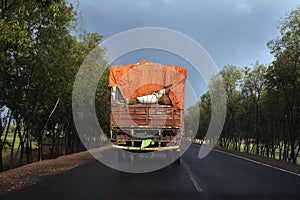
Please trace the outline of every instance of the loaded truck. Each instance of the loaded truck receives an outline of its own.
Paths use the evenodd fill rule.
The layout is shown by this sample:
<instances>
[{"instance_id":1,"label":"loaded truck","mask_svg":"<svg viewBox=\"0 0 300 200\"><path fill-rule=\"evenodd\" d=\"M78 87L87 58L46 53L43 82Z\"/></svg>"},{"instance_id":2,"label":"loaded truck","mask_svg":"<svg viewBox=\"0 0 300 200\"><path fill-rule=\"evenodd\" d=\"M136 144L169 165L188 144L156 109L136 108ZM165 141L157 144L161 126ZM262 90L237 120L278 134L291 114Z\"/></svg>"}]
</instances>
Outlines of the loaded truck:
<instances>
[{"instance_id":1,"label":"loaded truck","mask_svg":"<svg viewBox=\"0 0 300 200\"><path fill-rule=\"evenodd\" d=\"M184 102L186 77L187 73L185 68L181 66L176 66L165 64L158 64L143 60L138 63L111 67L109 77L109 86L111 90L110 134L110 138L113 148L119 149L118 157L120 162L122 161L122 151L128 151L137 153L141 153L157 151L166 152L166 157L176 164L180 164L180 149L182 137L184 133Z\"/></svg>"}]
</instances>

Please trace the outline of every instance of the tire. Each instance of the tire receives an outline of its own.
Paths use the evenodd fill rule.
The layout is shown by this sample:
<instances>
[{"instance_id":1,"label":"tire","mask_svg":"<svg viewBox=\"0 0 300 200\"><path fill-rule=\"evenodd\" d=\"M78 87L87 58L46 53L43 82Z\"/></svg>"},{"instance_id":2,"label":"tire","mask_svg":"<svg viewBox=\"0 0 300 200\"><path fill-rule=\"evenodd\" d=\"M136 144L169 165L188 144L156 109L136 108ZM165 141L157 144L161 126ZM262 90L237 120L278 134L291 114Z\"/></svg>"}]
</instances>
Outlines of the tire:
<instances>
[{"instance_id":1,"label":"tire","mask_svg":"<svg viewBox=\"0 0 300 200\"><path fill-rule=\"evenodd\" d=\"M125 159L124 160L124 156L123 153L121 149L117 149L117 152L118 156L117 154L118 158L118 162L119 164L123 164Z\"/></svg>"},{"instance_id":2,"label":"tire","mask_svg":"<svg viewBox=\"0 0 300 200\"><path fill-rule=\"evenodd\" d=\"M172 151L168 151L167 154L167 161L172 163L172 165L174 165L179 166L181 161L180 155L180 151L174 150L170 150Z\"/></svg>"},{"instance_id":3,"label":"tire","mask_svg":"<svg viewBox=\"0 0 300 200\"><path fill-rule=\"evenodd\" d=\"M177 158L179 159L175 160L174 165L176 166L180 166L181 162L181 158Z\"/></svg>"},{"instance_id":4,"label":"tire","mask_svg":"<svg viewBox=\"0 0 300 200\"><path fill-rule=\"evenodd\" d=\"M126 151L125 150L124 155L126 164L132 164L133 160L133 159L130 152Z\"/></svg>"},{"instance_id":5,"label":"tire","mask_svg":"<svg viewBox=\"0 0 300 200\"><path fill-rule=\"evenodd\" d=\"M180 166L181 160L180 153L181 152L176 150L174 151L173 152L173 159L176 160L172 163L176 166Z\"/></svg>"}]
</instances>

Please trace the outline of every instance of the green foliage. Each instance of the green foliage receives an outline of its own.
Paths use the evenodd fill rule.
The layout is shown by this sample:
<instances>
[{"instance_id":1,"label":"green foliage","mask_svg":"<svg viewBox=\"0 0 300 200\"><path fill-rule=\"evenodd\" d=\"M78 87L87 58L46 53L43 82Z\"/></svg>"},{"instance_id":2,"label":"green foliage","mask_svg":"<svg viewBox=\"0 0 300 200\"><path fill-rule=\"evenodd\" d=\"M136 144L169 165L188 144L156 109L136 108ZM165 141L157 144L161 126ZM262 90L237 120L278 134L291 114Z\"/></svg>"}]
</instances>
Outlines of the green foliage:
<instances>
[{"instance_id":1,"label":"green foliage","mask_svg":"<svg viewBox=\"0 0 300 200\"><path fill-rule=\"evenodd\" d=\"M4 0L0 2L0 24L1 28L0 35L0 109L8 111L11 115L11 119L17 124L16 128L20 163L22 163L25 155L27 164L32 161L32 142L37 142L39 149L39 160L43 158L42 146L45 135L51 140L51 158L60 155L53 148L63 139L65 143L65 153L71 153L80 149L80 142L73 124L72 113L72 104L71 100L74 80L78 70L83 61L92 49L93 50L100 42L104 37L96 33L84 33L78 38L70 33L76 31L76 21L77 13L73 5L64 0L46 0L40 1L30 0L12 1ZM0 124L0 139L1 137L0 146L1 157L7 139L5 136L9 131L9 116L3 116L1 113ZM0 170L1 172L2 163L0 163ZM11 151L15 150L13 147Z\"/></svg>"},{"instance_id":2,"label":"green foliage","mask_svg":"<svg viewBox=\"0 0 300 200\"><path fill-rule=\"evenodd\" d=\"M200 134L196 131L199 131L203 129L198 129L198 125L195 120L198 119L201 114L200 111L200 105L198 104L191 106L185 111L184 125L185 129L185 137L189 138L196 135L194 134Z\"/></svg>"},{"instance_id":3,"label":"green foliage","mask_svg":"<svg viewBox=\"0 0 300 200\"><path fill-rule=\"evenodd\" d=\"M268 42L268 46L275 58L271 65L267 67L261 64L257 61L251 68L247 67L240 69L235 66L228 65L223 68L220 73L223 79L227 96L227 111L225 124L219 141L219 145L241 151L245 151L282 160L285 160L296 164L299 160L300 144L300 7L299 7L287 14L279 25L281 36ZM200 124L197 137L203 139L208 128L211 111L210 100L207 93L201 96L200 107Z\"/></svg>"},{"instance_id":4,"label":"green foliage","mask_svg":"<svg viewBox=\"0 0 300 200\"><path fill-rule=\"evenodd\" d=\"M109 136L110 124L110 109L111 105L110 96L110 91L108 87L109 69L108 67L104 72L101 78L100 78L96 93L96 111L99 122L102 128L102 129L107 136Z\"/></svg>"}]
</instances>

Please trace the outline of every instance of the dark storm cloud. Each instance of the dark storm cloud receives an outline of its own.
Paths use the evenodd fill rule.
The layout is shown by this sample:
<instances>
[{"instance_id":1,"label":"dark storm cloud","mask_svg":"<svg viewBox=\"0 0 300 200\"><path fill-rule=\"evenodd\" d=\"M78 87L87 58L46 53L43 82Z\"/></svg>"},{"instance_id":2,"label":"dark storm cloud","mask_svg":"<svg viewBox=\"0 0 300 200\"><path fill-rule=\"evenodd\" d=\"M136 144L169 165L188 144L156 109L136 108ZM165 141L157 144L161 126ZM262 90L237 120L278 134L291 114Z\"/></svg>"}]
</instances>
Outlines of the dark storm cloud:
<instances>
[{"instance_id":1,"label":"dark storm cloud","mask_svg":"<svg viewBox=\"0 0 300 200\"><path fill-rule=\"evenodd\" d=\"M259 59L263 63L271 62L272 58L266 46L266 42L279 36L277 28L278 21L283 17L286 12L297 7L299 1L293 0L286 1L276 0L172 0L80 0L80 8L83 18L80 24L80 29L90 31L97 32L103 35L107 38L119 32L133 28L140 27L153 26L169 28L179 31L191 37L200 43L209 53L220 68L226 64L234 64L240 66L249 65Z\"/></svg>"}]
</instances>

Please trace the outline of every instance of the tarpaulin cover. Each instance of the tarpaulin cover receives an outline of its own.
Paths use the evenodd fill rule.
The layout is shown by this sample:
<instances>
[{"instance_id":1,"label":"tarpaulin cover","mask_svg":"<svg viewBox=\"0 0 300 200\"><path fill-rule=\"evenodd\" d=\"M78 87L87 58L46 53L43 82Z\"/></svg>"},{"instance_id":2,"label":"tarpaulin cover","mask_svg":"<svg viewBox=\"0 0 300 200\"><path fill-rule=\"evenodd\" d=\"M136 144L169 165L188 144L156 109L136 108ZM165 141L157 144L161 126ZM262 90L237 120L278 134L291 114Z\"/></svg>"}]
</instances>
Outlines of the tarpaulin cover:
<instances>
[{"instance_id":1,"label":"tarpaulin cover","mask_svg":"<svg viewBox=\"0 0 300 200\"><path fill-rule=\"evenodd\" d=\"M151 94L156 91L164 89L164 87L169 86L171 83L172 85L170 89L169 97L175 109L183 109L184 107L185 84L186 80L186 69L181 66L176 66L165 64L157 64L144 60L136 64L130 64L119 66L112 66L110 69L109 82L108 86L111 87L117 86L125 99L135 98L146 95Z\"/></svg>"}]
</instances>

